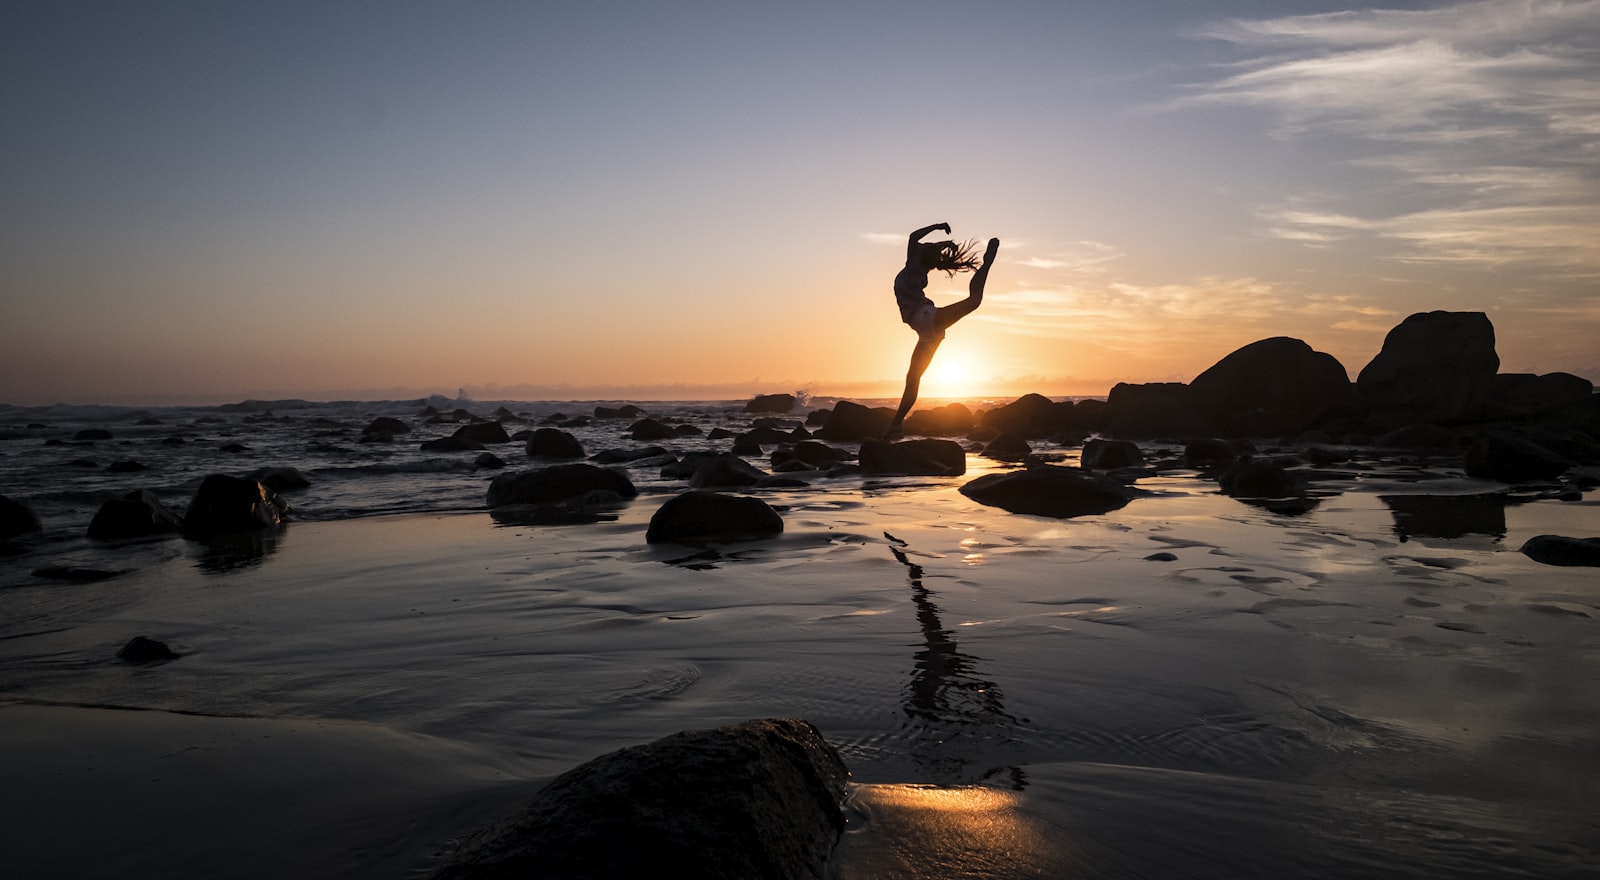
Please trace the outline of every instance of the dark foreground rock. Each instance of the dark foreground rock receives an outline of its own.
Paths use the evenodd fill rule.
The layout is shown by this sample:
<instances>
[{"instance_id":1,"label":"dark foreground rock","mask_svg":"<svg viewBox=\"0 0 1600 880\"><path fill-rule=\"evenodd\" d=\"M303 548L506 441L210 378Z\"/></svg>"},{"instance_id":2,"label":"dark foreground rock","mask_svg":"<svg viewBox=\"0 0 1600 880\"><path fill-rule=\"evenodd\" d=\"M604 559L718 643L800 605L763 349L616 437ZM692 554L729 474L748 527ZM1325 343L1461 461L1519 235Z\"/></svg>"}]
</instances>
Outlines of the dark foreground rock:
<instances>
[{"instance_id":1,"label":"dark foreground rock","mask_svg":"<svg viewBox=\"0 0 1600 880\"><path fill-rule=\"evenodd\" d=\"M1044 465L1010 473L985 475L964 485L959 491L978 502L1013 512L1063 518L1104 513L1123 507L1141 492L1108 477L1093 475L1077 469L1051 465Z\"/></svg>"},{"instance_id":2,"label":"dark foreground rock","mask_svg":"<svg viewBox=\"0 0 1600 880\"><path fill-rule=\"evenodd\" d=\"M1528 539L1520 549L1523 554L1540 563L1559 566L1581 566L1600 567L1600 537L1580 538L1555 535L1541 535Z\"/></svg>"},{"instance_id":3,"label":"dark foreground rock","mask_svg":"<svg viewBox=\"0 0 1600 880\"><path fill-rule=\"evenodd\" d=\"M964 449L954 441L938 439L919 439L892 443L876 440L862 442L859 457L862 473L881 476L898 475L958 476L966 472L966 454Z\"/></svg>"},{"instance_id":4,"label":"dark foreground rock","mask_svg":"<svg viewBox=\"0 0 1600 880\"><path fill-rule=\"evenodd\" d=\"M104 502L90 522L87 533L88 537L101 540L143 537L180 531L183 527L183 518L163 505L155 495L147 491L136 491Z\"/></svg>"},{"instance_id":5,"label":"dark foreground rock","mask_svg":"<svg viewBox=\"0 0 1600 880\"><path fill-rule=\"evenodd\" d=\"M436 880L484 880L519 877L565 880L628 878L696 878L700 880L819 880L827 876L827 859L845 823L839 805L845 793L846 771L838 756L812 725L800 719L757 720L710 730L687 731L601 756L554 779L518 814L467 839L434 876Z\"/></svg>"},{"instance_id":6,"label":"dark foreground rock","mask_svg":"<svg viewBox=\"0 0 1600 880\"><path fill-rule=\"evenodd\" d=\"M178 659L181 655L172 651L164 642L137 635L118 651L117 656L125 662L133 664L143 664Z\"/></svg>"},{"instance_id":7,"label":"dark foreground rock","mask_svg":"<svg viewBox=\"0 0 1600 880\"><path fill-rule=\"evenodd\" d=\"M257 481L213 473L205 478L190 503L183 520L183 532L193 536L200 536L253 531L274 527L283 523L289 511L289 505L270 488Z\"/></svg>"},{"instance_id":8,"label":"dark foreground rock","mask_svg":"<svg viewBox=\"0 0 1600 880\"><path fill-rule=\"evenodd\" d=\"M645 536L648 543L674 543L697 544L761 539L782 533L784 520L773 508L757 498L693 490L669 499L652 517Z\"/></svg>"},{"instance_id":9,"label":"dark foreground rock","mask_svg":"<svg viewBox=\"0 0 1600 880\"><path fill-rule=\"evenodd\" d=\"M581 463L576 463L498 475L491 481L487 493L487 507L494 508L520 504L533 505L558 503L599 491L614 493L622 498L637 497L637 490L627 476L619 471Z\"/></svg>"},{"instance_id":10,"label":"dark foreground rock","mask_svg":"<svg viewBox=\"0 0 1600 880\"><path fill-rule=\"evenodd\" d=\"M28 506L0 494L0 540L5 540L26 534L42 530L42 525L36 514Z\"/></svg>"}]
</instances>

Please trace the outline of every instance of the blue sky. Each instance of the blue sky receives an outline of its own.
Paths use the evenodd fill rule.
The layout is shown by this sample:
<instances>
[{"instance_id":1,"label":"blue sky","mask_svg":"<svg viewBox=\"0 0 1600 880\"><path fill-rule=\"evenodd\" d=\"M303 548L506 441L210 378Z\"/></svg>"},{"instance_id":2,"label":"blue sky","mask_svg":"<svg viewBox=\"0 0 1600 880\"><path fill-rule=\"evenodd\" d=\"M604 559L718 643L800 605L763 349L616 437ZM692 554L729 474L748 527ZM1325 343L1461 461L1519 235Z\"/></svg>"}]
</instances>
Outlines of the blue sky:
<instances>
[{"instance_id":1,"label":"blue sky","mask_svg":"<svg viewBox=\"0 0 1600 880\"><path fill-rule=\"evenodd\" d=\"M476 397L726 397L806 387L824 394L893 395L914 337L898 320L889 290L910 228L948 220L957 238L1002 238L984 307L953 330L931 373L928 394L1102 393L1115 381L1189 379L1236 347L1270 335L1293 335L1337 356L1354 376L1406 314L1435 309L1486 310L1495 324L1504 371L1600 373L1600 1L1383 4L1213 2L808 4L0 3L0 403L219 401L251 396L407 396L465 388ZM936 279L929 291L940 303L961 296L964 281Z\"/></svg>"}]
</instances>

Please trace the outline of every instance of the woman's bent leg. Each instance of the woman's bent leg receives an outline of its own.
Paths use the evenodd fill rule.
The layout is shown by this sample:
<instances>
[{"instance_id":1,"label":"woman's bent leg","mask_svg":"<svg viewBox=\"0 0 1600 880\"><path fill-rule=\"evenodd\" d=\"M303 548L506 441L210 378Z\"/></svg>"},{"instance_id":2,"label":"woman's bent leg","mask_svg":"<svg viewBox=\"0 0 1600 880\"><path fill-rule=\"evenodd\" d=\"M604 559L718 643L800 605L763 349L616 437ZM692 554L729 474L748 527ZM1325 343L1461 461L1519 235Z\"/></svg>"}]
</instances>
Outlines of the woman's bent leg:
<instances>
[{"instance_id":1,"label":"woman's bent leg","mask_svg":"<svg viewBox=\"0 0 1600 880\"><path fill-rule=\"evenodd\" d=\"M976 270L969 284L969 296L961 301L938 309L934 325L943 331L978 308L982 303L987 276L992 265L999 246L998 239L991 238L988 244L983 264Z\"/></svg>"}]
</instances>

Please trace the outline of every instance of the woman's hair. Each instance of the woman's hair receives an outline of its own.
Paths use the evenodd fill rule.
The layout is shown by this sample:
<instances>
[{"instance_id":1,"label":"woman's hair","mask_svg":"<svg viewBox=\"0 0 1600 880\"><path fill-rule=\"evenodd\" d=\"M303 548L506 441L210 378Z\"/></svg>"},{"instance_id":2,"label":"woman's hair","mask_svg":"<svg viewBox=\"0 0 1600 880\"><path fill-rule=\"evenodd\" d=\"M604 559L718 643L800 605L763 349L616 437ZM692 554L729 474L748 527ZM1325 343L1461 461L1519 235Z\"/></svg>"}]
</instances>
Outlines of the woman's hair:
<instances>
[{"instance_id":1,"label":"woman's hair","mask_svg":"<svg viewBox=\"0 0 1600 880\"><path fill-rule=\"evenodd\" d=\"M960 272L976 271L980 264L980 254L977 240L974 239L959 243L952 241L932 242L922 243L921 262L929 271L941 270L952 276Z\"/></svg>"}]
</instances>

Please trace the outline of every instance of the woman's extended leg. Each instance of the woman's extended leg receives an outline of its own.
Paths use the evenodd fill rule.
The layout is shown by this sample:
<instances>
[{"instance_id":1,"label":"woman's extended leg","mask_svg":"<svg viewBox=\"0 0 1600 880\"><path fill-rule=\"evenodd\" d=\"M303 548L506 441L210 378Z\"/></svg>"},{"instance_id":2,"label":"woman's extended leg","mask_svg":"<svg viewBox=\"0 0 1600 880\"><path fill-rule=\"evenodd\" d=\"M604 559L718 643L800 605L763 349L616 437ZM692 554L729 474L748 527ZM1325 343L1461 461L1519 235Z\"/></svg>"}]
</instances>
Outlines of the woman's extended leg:
<instances>
[{"instance_id":1,"label":"woman's extended leg","mask_svg":"<svg viewBox=\"0 0 1600 880\"><path fill-rule=\"evenodd\" d=\"M899 407L884 435L884 440L899 431L904 419L917 399L920 387L920 379L931 363L933 357L944 337L942 332L935 336L920 337L913 351L907 374L905 387Z\"/></svg>"},{"instance_id":2,"label":"woman's extended leg","mask_svg":"<svg viewBox=\"0 0 1600 880\"><path fill-rule=\"evenodd\" d=\"M989 271L994 261L999 245L998 238L991 238L988 243L983 264L977 268L969 284L969 296L962 301L937 309L935 325L939 330L944 330L979 307L983 299L983 293Z\"/></svg>"}]
</instances>

